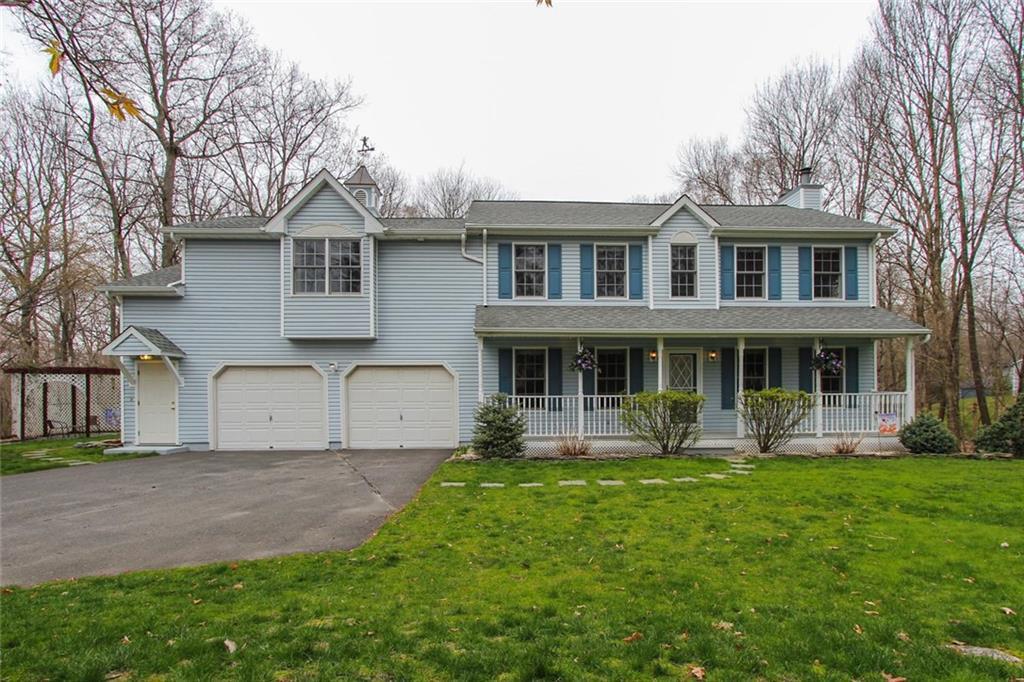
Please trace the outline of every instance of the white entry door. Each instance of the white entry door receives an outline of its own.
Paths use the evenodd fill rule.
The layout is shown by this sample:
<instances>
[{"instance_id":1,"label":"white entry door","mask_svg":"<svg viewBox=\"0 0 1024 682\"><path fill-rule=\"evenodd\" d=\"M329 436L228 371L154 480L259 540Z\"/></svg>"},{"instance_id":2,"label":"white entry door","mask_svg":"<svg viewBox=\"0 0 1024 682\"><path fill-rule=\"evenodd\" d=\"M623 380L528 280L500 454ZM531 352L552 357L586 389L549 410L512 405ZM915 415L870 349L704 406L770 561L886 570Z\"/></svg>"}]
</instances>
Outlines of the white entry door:
<instances>
[{"instance_id":1,"label":"white entry door","mask_svg":"<svg viewBox=\"0 0 1024 682\"><path fill-rule=\"evenodd\" d=\"M217 449L229 450L306 449L324 449L328 447L325 416L324 377L310 366L238 366L225 369L216 379Z\"/></svg>"},{"instance_id":2,"label":"white entry door","mask_svg":"<svg viewBox=\"0 0 1024 682\"><path fill-rule=\"evenodd\" d=\"M668 389L690 392L697 392L699 388L698 373L698 354L694 352L669 352L667 385Z\"/></svg>"},{"instance_id":3,"label":"white entry door","mask_svg":"<svg viewBox=\"0 0 1024 682\"><path fill-rule=\"evenodd\" d=\"M347 403L348 421L347 448L408 448L453 447L457 445L457 403L454 378L443 366L369 366L357 368L347 379Z\"/></svg>"},{"instance_id":4,"label":"white entry door","mask_svg":"<svg viewBox=\"0 0 1024 682\"><path fill-rule=\"evenodd\" d=\"M138 444L161 445L175 444L177 440L177 416L176 412L177 392L177 384L174 377L162 361L138 361L136 393Z\"/></svg>"}]
</instances>

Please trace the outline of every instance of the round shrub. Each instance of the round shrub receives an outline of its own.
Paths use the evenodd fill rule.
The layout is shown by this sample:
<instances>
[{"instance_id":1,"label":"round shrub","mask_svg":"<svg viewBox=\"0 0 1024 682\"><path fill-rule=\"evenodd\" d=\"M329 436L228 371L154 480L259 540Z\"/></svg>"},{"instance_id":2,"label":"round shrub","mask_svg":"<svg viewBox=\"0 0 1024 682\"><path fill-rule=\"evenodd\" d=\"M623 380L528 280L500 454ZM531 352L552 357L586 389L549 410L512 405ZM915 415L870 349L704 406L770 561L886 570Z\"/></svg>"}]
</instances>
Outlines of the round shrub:
<instances>
[{"instance_id":1,"label":"round shrub","mask_svg":"<svg viewBox=\"0 0 1024 682\"><path fill-rule=\"evenodd\" d=\"M957 448L956 440L946 427L944 423L932 415L925 413L917 416L899 432L899 440L908 451L915 454L948 454L954 452Z\"/></svg>"},{"instance_id":2,"label":"round shrub","mask_svg":"<svg viewBox=\"0 0 1024 682\"><path fill-rule=\"evenodd\" d=\"M993 424L980 430L975 442L976 449L982 452L989 452L1010 453L1017 458L1024 457L1024 402L1019 395L1016 402Z\"/></svg>"},{"instance_id":3,"label":"round shrub","mask_svg":"<svg viewBox=\"0 0 1024 682\"><path fill-rule=\"evenodd\" d=\"M475 415L475 426L472 445L475 454L485 458L512 458L521 456L525 450L524 436L526 428L526 418L519 409L508 400L508 396L500 393L491 396L477 408Z\"/></svg>"}]
</instances>

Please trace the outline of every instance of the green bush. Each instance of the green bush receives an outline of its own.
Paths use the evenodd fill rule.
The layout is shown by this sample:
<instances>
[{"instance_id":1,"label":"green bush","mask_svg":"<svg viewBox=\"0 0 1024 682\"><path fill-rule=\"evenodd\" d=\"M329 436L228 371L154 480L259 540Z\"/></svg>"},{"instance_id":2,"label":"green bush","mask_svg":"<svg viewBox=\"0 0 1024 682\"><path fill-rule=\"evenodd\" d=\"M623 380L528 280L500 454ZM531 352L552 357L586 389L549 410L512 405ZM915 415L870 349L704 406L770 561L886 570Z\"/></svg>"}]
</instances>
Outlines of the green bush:
<instances>
[{"instance_id":1,"label":"green bush","mask_svg":"<svg viewBox=\"0 0 1024 682\"><path fill-rule=\"evenodd\" d=\"M701 435L700 415L705 397L699 394L670 390L655 392L641 392L625 398L622 403L621 416L622 423L636 439L649 444L658 449L662 455L678 454L694 444Z\"/></svg>"},{"instance_id":2,"label":"green bush","mask_svg":"<svg viewBox=\"0 0 1024 682\"><path fill-rule=\"evenodd\" d=\"M975 441L976 449L982 452L1001 452L1010 453L1019 458L1024 456L1024 401L1021 396L1018 396L1015 403L992 425L981 429Z\"/></svg>"},{"instance_id":3,"label":"green bush","mask_svg":"<svg viewBox=\"0 0 1024 682\"><path fill-rule=\"evenodd\" d=\"M475 410L475 425L472 446L475 453L483 458L512 458L521 456L525 449L524 435L526 428L526 418L519 409L508 400L508 396L500 393L491 396Z\"/></svg>"},{"instance_id":4,"label":"green bush","mask_svg":"<svg viewBox=\"0 0 1024 682\"><path fill-rule=\"evenodd\" d=\"M955 438L949 431L943 422L931 414L921 413L899 431L899 440L908 451L915 454L946 454L954 452L957 448L957 443Z\"/></svg>"},{"instance_id":5,"label":"green bush","mask_svg":"<svg viewBox=\"0 0 1024 682\"><path fill-rule=\"evenodd\" d=\"M802 391L792 391L779 388L770 388L762 391L744 391L738 408L748 433L753 437L761 453L775 452L793 439L800 424L807 416L813 404L812 396Z\"/></svg>"}]
</instances>

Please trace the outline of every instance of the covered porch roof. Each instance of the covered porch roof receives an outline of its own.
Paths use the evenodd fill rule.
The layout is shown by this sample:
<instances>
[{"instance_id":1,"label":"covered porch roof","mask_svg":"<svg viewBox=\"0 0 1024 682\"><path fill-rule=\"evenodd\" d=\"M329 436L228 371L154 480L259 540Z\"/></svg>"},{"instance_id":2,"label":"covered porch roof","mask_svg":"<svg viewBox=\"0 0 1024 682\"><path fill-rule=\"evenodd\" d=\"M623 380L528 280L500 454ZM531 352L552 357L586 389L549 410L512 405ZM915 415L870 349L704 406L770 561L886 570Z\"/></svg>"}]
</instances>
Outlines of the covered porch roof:
<instances>
[{"instance_id":1,"label":"covered porch roof","mask_svg":"<svg viewBox=\"0 0 1024 682\"><path fill-rule=\"evenodd\" d=\"M494 305L476 307L475 332L482 336L550 335L595 336L650 335L679 337L720 336L837 336L877 338L881 337L928 336L928 329L885 309L859 306L724 306L718 309L651 309L645 306L617 305Z\"/></svg>"},{"instance_id":2,"label":"covered porch roof","mask_svg":"<svg viewBox=\"0 0 1024 682\"><path fill-rule=\"evenodd\" d=\"M129 383L135 385L137 378L137 368L134 359L145 360L160 360L172 374L179 385L184 385L184 380L174 363L186 356L185 352L176 344L158 329L140 326L130 326L125 329L102 350L103 355L113 356L120 366Z\"/></svg>"}]
</instances>

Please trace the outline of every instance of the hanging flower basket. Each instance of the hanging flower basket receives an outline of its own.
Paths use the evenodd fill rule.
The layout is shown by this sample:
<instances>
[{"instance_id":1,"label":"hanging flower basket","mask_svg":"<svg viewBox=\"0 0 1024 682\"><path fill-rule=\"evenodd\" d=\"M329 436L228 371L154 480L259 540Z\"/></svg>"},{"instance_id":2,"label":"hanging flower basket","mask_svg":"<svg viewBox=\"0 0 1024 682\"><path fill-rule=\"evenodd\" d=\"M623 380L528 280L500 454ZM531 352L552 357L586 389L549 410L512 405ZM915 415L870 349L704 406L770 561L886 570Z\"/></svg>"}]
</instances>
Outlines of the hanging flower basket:
<instances>
[{"instance_id":1,"label":"hanging flower basket","mask_svg":"<svg viewBox=\"0 0 1024 682\"><path fill-rule=\"evenodd\" d=\"M811 359L811 366L815 371L824 372L830 374L837 374L843 369L843 362L837 354L823 350L813 355Z\"/></svg>"},{"instance_id":2,"label":"hanging flower basket","mask_svg":"<svg viewBox=\"0 0 1024 682\"><path fill-rule=\"evenodd\" d=\"M569 365L569 369L578 372L580 372L596 370L597 366L596 358L590 349L582 348L577 351Z\"/></svg>"}]
</instances>

